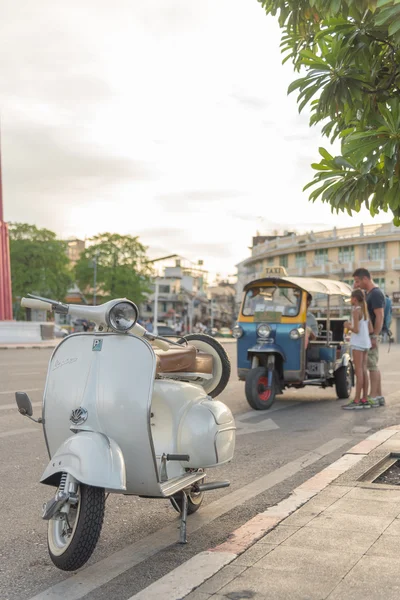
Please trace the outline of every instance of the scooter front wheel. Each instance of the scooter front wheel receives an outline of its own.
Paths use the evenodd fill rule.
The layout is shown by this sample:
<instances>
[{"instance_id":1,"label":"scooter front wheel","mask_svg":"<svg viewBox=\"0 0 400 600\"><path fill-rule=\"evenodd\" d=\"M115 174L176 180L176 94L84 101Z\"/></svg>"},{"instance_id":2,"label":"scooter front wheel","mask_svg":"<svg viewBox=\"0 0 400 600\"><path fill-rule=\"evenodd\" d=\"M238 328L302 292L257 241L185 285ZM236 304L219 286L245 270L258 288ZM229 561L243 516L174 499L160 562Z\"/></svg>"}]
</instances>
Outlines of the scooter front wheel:
<instances>
[{"instance_id":1,"label":"scooter front wheel","mask_svg":"<svg viewBox=\"0 0 400 600\"><path fill-rule=\"evenodd\" d=\"M64 571L73 571L79 569L88 561L94 550L100 535L104 517L105 505L105 494L104 489L80 484L77 491L78 503L70 506L68 513L60 513L56 519L50 519L48 526L48 548L51 559L55 566Z\"/></svg>"}]
</instances>

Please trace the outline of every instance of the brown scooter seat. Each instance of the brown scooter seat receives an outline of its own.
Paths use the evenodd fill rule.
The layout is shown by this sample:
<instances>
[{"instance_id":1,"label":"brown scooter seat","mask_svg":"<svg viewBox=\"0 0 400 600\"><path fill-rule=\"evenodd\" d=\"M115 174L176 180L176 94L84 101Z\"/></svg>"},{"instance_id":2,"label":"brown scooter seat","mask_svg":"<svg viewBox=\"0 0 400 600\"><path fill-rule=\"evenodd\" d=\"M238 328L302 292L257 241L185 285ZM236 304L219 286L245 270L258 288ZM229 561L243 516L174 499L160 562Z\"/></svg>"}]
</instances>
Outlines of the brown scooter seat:
<instances>
[{"instance_id":1,"label":"brown scooter seat","mask_svg":"<svg viewBox=\"0 0 400 600\"><path fill-rule=\"evenodd\" d=\"M213 359L211 355L202 352L198 352L194 346L188 345L180 348L173 346L166 352L160 350L156 348L154 349L157 359L156 374L175 373L179 373L183 372L190 373L201 373L212 374L213 370Z\"/></svg>"}]
</instances>

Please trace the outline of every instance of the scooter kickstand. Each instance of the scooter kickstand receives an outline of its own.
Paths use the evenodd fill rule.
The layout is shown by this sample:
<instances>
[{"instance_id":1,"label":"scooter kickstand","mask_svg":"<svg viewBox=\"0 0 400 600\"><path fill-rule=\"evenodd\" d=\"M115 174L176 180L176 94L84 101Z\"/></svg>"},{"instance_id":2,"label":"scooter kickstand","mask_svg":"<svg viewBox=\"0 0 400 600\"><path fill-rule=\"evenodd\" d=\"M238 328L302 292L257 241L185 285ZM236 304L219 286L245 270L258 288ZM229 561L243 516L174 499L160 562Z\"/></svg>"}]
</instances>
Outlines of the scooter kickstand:
<instances>
[{"instance_id":1,"label":"scooter kickstand","mask_svg":"<svg viewBox=\"0 0 400 600\"><path fill-rule=\"evenodd\" d=\"M179 543L182 544L186 544L187 542L186 527L187 522L188 500L185 491L182 491L182 508L181 517L180 532L180 536Z\"/></svg>"}]
</instances>

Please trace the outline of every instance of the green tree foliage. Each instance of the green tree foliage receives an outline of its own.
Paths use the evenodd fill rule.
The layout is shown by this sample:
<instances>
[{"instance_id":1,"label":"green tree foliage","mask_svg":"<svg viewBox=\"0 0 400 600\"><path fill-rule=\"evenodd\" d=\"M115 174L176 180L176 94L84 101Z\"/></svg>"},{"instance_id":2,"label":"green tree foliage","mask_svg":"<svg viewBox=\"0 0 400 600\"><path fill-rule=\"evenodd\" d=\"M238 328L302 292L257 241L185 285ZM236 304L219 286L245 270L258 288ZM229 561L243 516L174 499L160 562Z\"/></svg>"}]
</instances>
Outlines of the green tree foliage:
<instances>
[{"instance_id":1,"label":"green tree foliage","mask_svg":"<svg viewBox=\"0 0 400 600\"><path fill-rule=\"evenodd\" d=\"M115 298L126 297L137 303L143 302L146 292L150 291L150 279L151 271L146 254L146 248L139 242L138 238L129 235L123 236L118 234L102 233L90 239L91 244L81 255L75 269L77 283L83 291L93 288L94 280L94 261L97 256L97 293L103 301Z\"/></svg>"},{"instance_id":2,"label":"green tree foliage","mask_svg":"<svg viewBox=\"0 0 400 600\"><path fill-rule=\"evenodd\" d=\"M31 293L64 301L68 288L72 282L71 272L69 266L69 260L66 253L66 243L56 239L56 233L46 229L40 229L33 225L22 223L9 223L12 291L14 299ZM23 315L23 311L16 310L18 318Z\"/></svg>"},{"instance_id":3,"label":"green tree foliage","mask_svg":"<svg viewBox=\"0 0 400 600\"><path fill-rule=\"evenodd\" d=\"M340 139L342 155L334 157L327 150L320 148L321 162L312 165L317 172L305 189L316 185L310 196L312 202L318 198L330 204L333 211L358 212L364 204L374 217L380 210L392 212L394 223L400 226L400 0L258 0L269 14L278 16L283 33L281 46L285 61L291 60L301 76L290 85L289 92L298 91L299 112L308 104L311 108L311 125L322 124L322 133L331 140Z\"/></svg>"}]
</instances>

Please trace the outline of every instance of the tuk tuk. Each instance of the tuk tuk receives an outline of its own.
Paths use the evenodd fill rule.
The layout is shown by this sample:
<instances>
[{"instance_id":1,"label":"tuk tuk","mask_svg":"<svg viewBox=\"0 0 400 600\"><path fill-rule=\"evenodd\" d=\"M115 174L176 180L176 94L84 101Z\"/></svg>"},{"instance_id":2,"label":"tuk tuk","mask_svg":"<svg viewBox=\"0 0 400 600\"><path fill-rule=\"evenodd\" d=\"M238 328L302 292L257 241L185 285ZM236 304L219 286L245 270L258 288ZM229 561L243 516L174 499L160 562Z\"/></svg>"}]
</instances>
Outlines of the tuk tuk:
<instances>
[{"instance_id":1,"label":"tuk tuk","mask_svg":"<svg viewBox=\"0 0 400 600\"><path fill-rule=\"evenodd\" d=\"M335 386L338 398L345 399L349 397L354 383L354 371L348 337L346 338L344 327L345 318L332 318L330 302L332 296L350 297L352 291L349 285L340 281L302 277L289 277L279 272L248 283L244 288L244 293L238 321L233 330L237 343L238 378L245 381L245 392L248 403L255 410L265 410L271 407L277 395L283 392L284 388L301 388L307 385L323 387ZM308 304L308 298L314 294L323 294L327 296L326 318L317 318L318 332L311 340L306 327Z\"/></svg>"}]
</instances>

